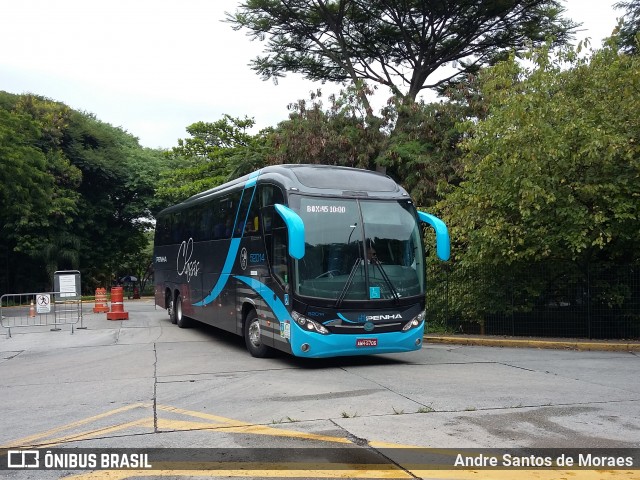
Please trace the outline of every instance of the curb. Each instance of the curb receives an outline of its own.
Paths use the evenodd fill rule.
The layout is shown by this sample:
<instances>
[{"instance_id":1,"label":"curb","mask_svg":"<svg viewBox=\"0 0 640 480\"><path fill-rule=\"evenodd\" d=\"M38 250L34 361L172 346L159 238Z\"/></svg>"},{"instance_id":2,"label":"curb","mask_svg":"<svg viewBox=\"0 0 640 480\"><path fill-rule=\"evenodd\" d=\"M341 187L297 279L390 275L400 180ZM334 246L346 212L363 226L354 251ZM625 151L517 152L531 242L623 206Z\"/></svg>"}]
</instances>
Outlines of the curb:
<instances>
[{"instance_id":1,"label":"curb","mask_svg":"<svg viewBox=\"0 0 640 480\"><path fill-rule=\"evenodd\" d=\"M558 349L588 351L616 351L623 352L640 351L640 342L614 341L610 342L606 341L601 342L585 340L551 340L529 339L520 339L493 337L470 337L454 336L424 335L425 343L476 346L482 346L516 348Z\"/></svg>"}]
</instances>

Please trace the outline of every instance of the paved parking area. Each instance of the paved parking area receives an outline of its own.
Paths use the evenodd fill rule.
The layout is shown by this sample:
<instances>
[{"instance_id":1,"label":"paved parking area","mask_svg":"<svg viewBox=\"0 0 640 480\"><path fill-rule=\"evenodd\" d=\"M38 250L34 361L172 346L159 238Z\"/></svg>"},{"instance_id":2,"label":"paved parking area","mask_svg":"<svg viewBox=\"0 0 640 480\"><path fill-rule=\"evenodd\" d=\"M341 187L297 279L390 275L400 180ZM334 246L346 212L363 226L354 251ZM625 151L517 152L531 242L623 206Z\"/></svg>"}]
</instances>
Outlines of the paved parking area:
<instances>
[{"instance_id":1,"label":"paved parking area","mask_svg":"<svg viewBox=\"0 0 640 480\"><path fill-rule=\"evenodd\" d=\"M170 323L164 311L155 309L150 300L124 302L130 321L107 321L104 314L85 314L86 330L51 332L44 327L12 331L13 338L0 337L0 403L3 407L0 423L0 448L18 447L139 448L155 447L250 448L330 447L355 446L374 450L392 447L467 448L640 448L640 356L637 352L557 350L428 344L420 352L366 357L308 360L279 355L269 359L254 359L246 352L242 339L206 326L182 330ZM58 478L60 472L36 472L49 474L49 478ZM400 469L411 479L410 469Z\"/></svg>"}]
</instances>

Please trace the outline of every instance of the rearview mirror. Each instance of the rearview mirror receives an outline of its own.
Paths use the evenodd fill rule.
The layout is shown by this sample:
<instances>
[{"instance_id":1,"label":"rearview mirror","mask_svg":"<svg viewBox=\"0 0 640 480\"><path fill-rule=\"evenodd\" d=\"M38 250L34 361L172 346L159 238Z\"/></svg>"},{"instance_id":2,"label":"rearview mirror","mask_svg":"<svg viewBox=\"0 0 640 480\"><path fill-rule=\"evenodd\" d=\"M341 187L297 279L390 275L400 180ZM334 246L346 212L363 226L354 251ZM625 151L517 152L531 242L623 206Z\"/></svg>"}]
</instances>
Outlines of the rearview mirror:
<instances>
[{"instance_id":1,"label":"rearview mirror","mask_svg":"<svg viewBox=\"0 0 640 480\"><path fill-rule=\"evenodd\" d=\"M296 259L300 259L304 257L305 251L305 232L304 223L300 216L288 207L280 204L275 204L274 207L279 215L282 217L287 227L289 240L288 251L290 256Z\"/></svg>"},{"instance_id":2,"label":"rearview mirror","mask_svg":"<svg viewBox=\"0 0 640 480\"><path fill-rule=\"evenodd\" d=\"M433 215L418 211L418 216L421 221L430 225L435 230L436 236L436 253L439 258L444 261L448 260L450 256L450 240L447 227L443 221Z\"/></svg>"}]
</instances>

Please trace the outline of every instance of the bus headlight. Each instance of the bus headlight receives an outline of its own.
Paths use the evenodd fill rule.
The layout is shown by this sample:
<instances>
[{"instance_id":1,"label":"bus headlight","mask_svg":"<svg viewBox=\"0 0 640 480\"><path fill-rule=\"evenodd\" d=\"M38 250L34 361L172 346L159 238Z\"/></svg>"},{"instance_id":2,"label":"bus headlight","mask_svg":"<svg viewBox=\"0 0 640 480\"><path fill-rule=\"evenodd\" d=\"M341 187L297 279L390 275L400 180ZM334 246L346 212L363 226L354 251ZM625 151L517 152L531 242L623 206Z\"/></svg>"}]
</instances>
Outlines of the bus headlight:
<instances>
[{"instance_id":1,"label":"bus headlight","mask_svg":"<svg viewBox=\"0 0 640 480\"><path fill-rule=\"evenodd\" d=\"M308 331L313 331L325 335L330 333L328 329L321 324L300 314L296 311L292 311L291 315L295 322L301 327Z\"/></svg>"},{"instance_id":2,"label":"bus headlight","mask_svg":"<svg viewBox=\"0 0 640 480\"><path fill-rule=\"evenodd\" d=\"M405 332L417 327L424 321L425 317L425 311L423 310L406 324L401 331Z\"/></svg>"}]
</instances>

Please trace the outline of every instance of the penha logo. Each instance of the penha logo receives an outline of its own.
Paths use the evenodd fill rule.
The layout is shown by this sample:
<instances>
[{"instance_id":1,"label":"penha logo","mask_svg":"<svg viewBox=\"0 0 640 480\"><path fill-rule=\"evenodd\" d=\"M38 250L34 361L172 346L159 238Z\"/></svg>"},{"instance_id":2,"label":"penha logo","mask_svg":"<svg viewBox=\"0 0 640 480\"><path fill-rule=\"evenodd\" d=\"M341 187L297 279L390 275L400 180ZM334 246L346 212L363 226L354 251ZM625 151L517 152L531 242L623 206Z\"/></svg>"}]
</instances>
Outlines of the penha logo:
<instances>
[{"instance_id":1,"label":"penha logo","mask_svg":"<svg viewBox=\"0 0 640 480\"><path fill-rule=\"evenodd\" d=\"M402 320L402 315L398 313L398 314L381 315L377 315L367 316L366 319L370 321L387 320Z\"/></svg>"},{"instance_id":2,"label":"penha logo","mask_svg":"<svg viewBox=\"0 0 640 480\"><path fill-rule=\"evenodd\" d=\"M187 241L183 241L178 249L177 262L177 273L179 276L186 275L188 283L192 277L197 277L200 270L200 261L190 260L193 254L194 244L193 238L191 238Z\"/></svg>"}]
</instances>

